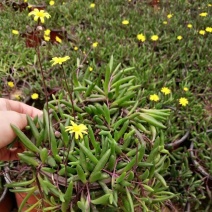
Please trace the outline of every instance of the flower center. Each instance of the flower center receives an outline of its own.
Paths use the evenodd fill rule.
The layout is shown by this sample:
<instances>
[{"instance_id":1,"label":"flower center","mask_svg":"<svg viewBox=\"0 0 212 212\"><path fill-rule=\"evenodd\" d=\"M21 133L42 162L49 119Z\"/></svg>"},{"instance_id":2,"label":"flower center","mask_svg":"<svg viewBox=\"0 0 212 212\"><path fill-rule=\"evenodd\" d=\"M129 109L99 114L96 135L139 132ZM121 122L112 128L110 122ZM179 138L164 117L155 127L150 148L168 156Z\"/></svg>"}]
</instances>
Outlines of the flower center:
<instances>
[{"instance_id":1,"label":"flower center","mask_svg":"<svg viewBox=\"0 0 212 212\"><path fill-rule=\"evenodd\" d=\"M76 132L80 132L81 131L79 126L73 126L73 131Z\"/></svg>"},{"instance_id":2,"label":"flower center","mask_svg":"<svg viewBox=\"0 0 212 212\"><path fill-rule=\"evenodd\" d=\"M44 17L44 14L42 12L38 12L37 15L39 17Z\"/></svg>"}]
</instances>

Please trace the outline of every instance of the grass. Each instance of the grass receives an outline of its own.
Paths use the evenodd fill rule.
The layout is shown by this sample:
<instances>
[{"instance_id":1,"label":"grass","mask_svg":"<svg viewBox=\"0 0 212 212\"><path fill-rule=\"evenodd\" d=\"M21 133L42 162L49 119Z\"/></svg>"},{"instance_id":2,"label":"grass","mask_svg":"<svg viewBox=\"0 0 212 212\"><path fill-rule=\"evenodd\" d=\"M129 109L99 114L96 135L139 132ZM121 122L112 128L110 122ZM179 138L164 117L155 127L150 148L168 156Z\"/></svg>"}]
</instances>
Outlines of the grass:
<instances>
[{"instance_id":1,"label":"grass","mask_svg":"<svg viewBox=\"0 0 212 212\"><path fill-rule=\"evenodd\" d=\"M212 176L211 149L211 135L205 131L212 129L212 67L211 60L212 32L206 28L211 27L212 1L190 1L186 0L166 1L161 0L157 6L153 7L148 3L152 1L135 1L119 0L113 1L105 0L89 1L85 0L63 1L55 1L55 5L49 6L49 1L27 1L32 4L47 4L47 10L52 17L45 21L44 28L59 29L64 28L67 32L68 39L64 39L61 43L51 44L47 43L39 48L49 94L56 93L63 88L59 79L62 75L61 70L51 66L50 61L52 57L69 55L70 59L65 65L65 71L68 79L72 77L74 72L80 66L78 78L83 78L87 74L100 81L110 57L113 55L115 64L121 63L121 67L134 67L138 82L141 84L139 100L140 107L151 108L172 108L173 112L166 124L168 129L164 132L167 144L179 139L189 130L190 138L184 146L172 152L170 169L166 177L171 190L182 195L177 201L183 208L189 201L195 211L211 210L211 195L210 186L207 182L207 178L203 178L192 165L189 150L189 140L194 141L196 150L196 158ZM21 100L37 107L42 108L45 101L45 95L40 74L39 59L34 48L26 48L25 41L21 34L31 30L35 25L33 18L28 16L28 10L16 11L10 6L3 4L4 8L0 11L1 15L0 32L1 41L0 64L0 75L2 80L0 86L2 97L7 97L24 87L22 95ZM188 105L184 106L180 105L179 100L182 96L188 100ZM165 96L161 91L162 87L168 87L172 92ZM149 100L151 94L157 94L160 100L156 102ZM137 35L142 33L146 39L143 43L137 39ZM39 93L39 99L33 100L30 96L34 93ZM15 85L14 89L7 86L9 81L13 81ZM205 208L201 209L201 199L206 199ZM150 40L153 34L159 36L157 41ZM19 36L11 33L14 29L19 31ZM93 42L98 42L98 47L92 48ZM122 20L128 20L129 24L123 25ZM94 8L90 7L91 3L96 3ZM24 86L23 80L31 86ZM206 17L199 14L207 12ZM192 28L188 28L188 24L192 24ZM182 36L181 41L176 37ZM183 90L185 86L189 91Z\"/></svg>"}]
</instances>

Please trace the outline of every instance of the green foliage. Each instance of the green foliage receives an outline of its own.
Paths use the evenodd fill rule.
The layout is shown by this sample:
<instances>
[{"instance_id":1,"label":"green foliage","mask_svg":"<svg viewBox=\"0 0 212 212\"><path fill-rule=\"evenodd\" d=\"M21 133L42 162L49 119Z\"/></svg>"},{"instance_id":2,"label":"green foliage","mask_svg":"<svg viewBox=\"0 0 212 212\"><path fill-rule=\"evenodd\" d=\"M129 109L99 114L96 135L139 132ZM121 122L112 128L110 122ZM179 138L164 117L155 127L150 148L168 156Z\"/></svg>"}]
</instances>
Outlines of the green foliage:
<instances>
[{"instance_id":1,"label":"green foliage","mask_svg":"<svg viewBox=\"0 0 212 212\"><path fill-rule=\"evenodd\" d=\"M160 207L163 202L176 196L177 195L167 191L168 187L163 176L170 164L168 151L164 149L164 140L158 135L157 131L161 128L166 128L162 123L168 116L171 110L141 109L138 103L136 108L133 102L140 97L135 95L136 88L138 89L135 78L131 75L132 80L119 83L120 79L116 76L122 73L127 73L131 68L120 69L120 66L114 67L112 56L109 63L109 68L102 80L95 84L90 91L90 96L86 92L92 84L90 80L85 78L77 82L78 87L74 87L72 95L74 97L73 106L65 91L46 104L46 109L51 108L48 114L44 109L43 119L35 119L34 121L28 116L28 137L23 134L20 130L13 126L15 132L28 151L19 154L22 166L25 167L29 166L35 177L31 183L31 180L9 184L8 187L14 187L13 192L27 190L35 183L38 184L38 192L42 193L42 199L53 207L62 207L64 212L72 203L72 208L78 208L84 211L93 210L92 207L101 208L104 204L108 207L113 208L133 211L137 208L145 209L146 208L152 209L156 207ZM80 140L76 139L63 130L57 134L68 125L70 120L88 126L88 134L83 136ZM137 127L136 123L140 123L145 131ZM122 204L120 203L126 199L129 205ZM67 190L71 190L73 195L68 195ZM131 96L123 101L123 96ZM54 195L54 201L52 201L50 193ZM80 86L86 89L76 89ZM159 115L152 118L153 114ZM73 204L77 199L77 205ZM72 113L72 106L75 110ZM144 134L146 130L149 134ZM54 175L54 180L50 177ZM12 168L9 172L13 173ZM154 127L155 130L149 129ZM78 191L75 186L79 187ZM40 137L44 137L42 141Z\"/></svg>"}]
</instances>

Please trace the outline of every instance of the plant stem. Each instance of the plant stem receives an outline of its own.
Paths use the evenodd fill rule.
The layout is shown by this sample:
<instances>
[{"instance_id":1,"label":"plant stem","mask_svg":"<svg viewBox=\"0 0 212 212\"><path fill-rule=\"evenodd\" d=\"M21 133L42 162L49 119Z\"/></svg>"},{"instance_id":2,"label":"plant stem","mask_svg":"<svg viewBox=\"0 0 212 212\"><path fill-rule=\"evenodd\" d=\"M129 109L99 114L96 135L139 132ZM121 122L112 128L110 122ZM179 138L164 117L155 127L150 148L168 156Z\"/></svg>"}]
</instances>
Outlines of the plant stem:
<instances>
[{"instance_id":1,"label":"plant stem","mask_svg":"<svg viewBox=\"0 0 212 212\"><path fill-rule=\"evenodd\" d=\"M37 56L38 56L38 61L40 68L42 77L42 81L44 89L45 95L45 99L47 110L48 115L49 127L48 125L49 133L48 131L49 137L49 146L51 142L50 129L50 116L49 112L48 99L48 93L46 84L45 80L44 71L42 67L40 53L39 45L37 48L35 48Z\"/></svg>"},{"instance_id":2,"label":"plant stem","mask_svg":"<svg viewBox=\"0 0 212 212\"><path fill-rule=\"evenodd\" d=\"M83 59L83 60L79 66L77 68L75 72L76 72L77 76L78 77L80 69L80 68L84 63L92 49L92 47L88 52Z\"/></svg>"},{"instance_id":3,"label":"plant stem","mask_svg":"<svg viewBox=\"0 0 212 212\"><path fill-rule=\"evenodd\" d=\"M66 77L67 77L65 73L64 67L61 65L62 70L65 83L66 88L70 98L72 106L72 111L74 119L75 119L75 115L74 104L72 93L73 93L73 81L71 77L71 91L68 85Z\"/></svg>"}]
</instances>

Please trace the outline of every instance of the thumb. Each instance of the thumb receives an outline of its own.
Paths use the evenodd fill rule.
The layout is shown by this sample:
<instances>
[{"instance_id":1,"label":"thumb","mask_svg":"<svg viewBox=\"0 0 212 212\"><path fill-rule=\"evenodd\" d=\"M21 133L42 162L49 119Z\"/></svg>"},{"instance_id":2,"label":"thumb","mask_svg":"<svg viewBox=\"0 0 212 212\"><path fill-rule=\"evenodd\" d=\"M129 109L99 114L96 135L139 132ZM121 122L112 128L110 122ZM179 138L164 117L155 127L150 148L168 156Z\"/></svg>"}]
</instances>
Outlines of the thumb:
<instances>
[{"instance_id":1,"label":"thumb","mask_svg":"<svg viewBox=\"0 0 212 212\"><path fill-rule=\"evenodd\" d=\"M12 111L0 111L0 148L4 147L11 143L16 136L10 125L12 124L16 126L20 129L22 130L27 124L26 114L22 114Z\"/></svg>"}]
</instances>

